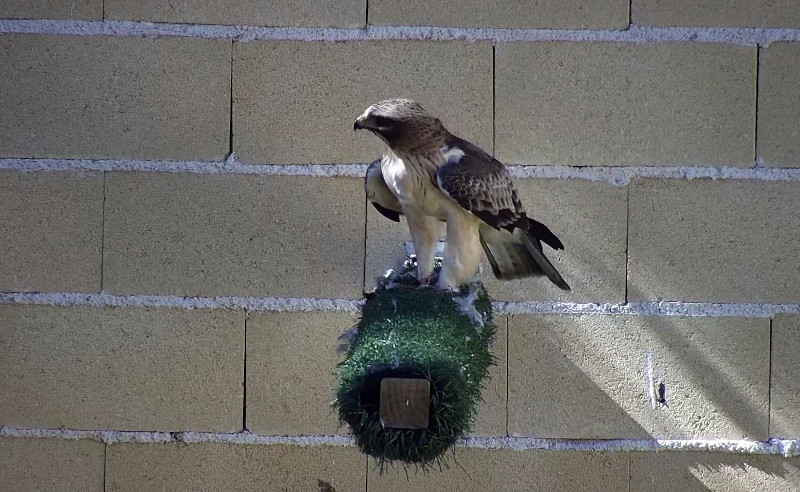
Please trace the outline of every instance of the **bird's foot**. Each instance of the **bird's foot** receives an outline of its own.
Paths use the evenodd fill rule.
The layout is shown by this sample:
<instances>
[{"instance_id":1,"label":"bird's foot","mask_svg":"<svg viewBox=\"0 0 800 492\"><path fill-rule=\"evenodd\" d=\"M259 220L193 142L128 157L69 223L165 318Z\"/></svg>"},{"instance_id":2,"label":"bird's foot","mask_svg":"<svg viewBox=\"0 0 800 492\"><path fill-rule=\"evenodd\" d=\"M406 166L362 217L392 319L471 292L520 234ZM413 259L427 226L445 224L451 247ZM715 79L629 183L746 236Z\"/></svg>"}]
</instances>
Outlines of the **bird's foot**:
<instances>
[{"instance_id":1,"label":"bird's foot","mask_svg":"<svg viewBox=\"0 0 800 492\"><path fill-rule=\"evenodd\" d=\"M440 281L433 285L433 287L442 292L447 292L456 294L460 293L460 287L451 285L447 283Z\"/></svg>"},{"instance_id":2,"label":"bird's foot","mask_svg":"<svg viewBox=\"0 0 800 492\"><path fill-rule=\"evenodd\" d=\"M434 272L429 275L420 279L419 278L420 287L434 287L438 285L439 277L439 272Z\"/></svg>"}]
</instances>

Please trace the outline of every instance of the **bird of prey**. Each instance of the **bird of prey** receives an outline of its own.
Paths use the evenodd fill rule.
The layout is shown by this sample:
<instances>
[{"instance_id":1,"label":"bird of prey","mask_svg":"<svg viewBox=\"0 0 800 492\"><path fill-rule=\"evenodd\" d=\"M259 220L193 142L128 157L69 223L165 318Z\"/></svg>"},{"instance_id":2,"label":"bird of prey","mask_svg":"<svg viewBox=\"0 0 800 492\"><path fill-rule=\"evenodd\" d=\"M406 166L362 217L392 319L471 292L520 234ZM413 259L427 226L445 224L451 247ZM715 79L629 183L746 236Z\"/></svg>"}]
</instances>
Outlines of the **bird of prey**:
<instances>
[{"instance_id":1,"label":"bird of prey","mask_svg":"<svg viewBox=\"0 0 800 492\"><path fill-rule=\"evenodd\" d=\"M365 178L365 189L369 200L382 215L396 222L402 214L406 217L417 258L417 277L421 282L434 283L439 289L456 291L476 275L484 251L496 278L503 280L545 275L556 285L567 292L571 289L544 254L541 242L555 249L563 249L563 244L546 226L527 216L506 167L480 148L450 133L437 118L410 99L389 99L374 104L355 120L354 130L366 129L381 138L387 146L384 156L369 166ZM447 223L442 267L437 280L433 277L435 248L439 238L439 221Z\"/></svg>"}]
</instances>

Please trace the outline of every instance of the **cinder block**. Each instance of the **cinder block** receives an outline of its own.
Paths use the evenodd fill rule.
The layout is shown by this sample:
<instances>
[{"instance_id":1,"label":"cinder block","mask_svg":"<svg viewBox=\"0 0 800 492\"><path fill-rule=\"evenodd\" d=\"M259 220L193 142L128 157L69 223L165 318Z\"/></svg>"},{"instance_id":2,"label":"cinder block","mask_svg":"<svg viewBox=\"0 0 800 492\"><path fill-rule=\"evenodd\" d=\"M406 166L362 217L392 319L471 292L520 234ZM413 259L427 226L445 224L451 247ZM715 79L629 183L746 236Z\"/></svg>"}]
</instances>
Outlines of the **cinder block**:
<instances>
[{"instance_id":1,"label":"cinder block","mask_svg":"<svg viewBox=\"0 0 800 492\"><path fill-rule=\"evenodd\" d=\"M672 180L646 179L631 185L630 204L628 267L628 300L669 300L759 303L793 303L800 301L800 271L795 260L800 254L800 214L800 183L751 180Z\"/></svg>"},{"instance_id":2,"label":"cinder block","mask_svg":"<svg viewBox=\"0 0 800 492\"><path fill-rule=\"evenodd\" d=\"M0 491L19 491L34 492L71 491L102 492L104 488L104 459L105 445L99 441L27 438L0 438Z\"/></svg>"},{"instance_id":3,"label":"cinder block","mask_svg":"<svg viewBox=\"0 0 800 492\"><path fill-rule=\"evenodd\" d=\"M597 316L544 316L518 315L510 318L509 333L509 434L514 435L570 439L657 438L691 439L700 438L765 440L768 436L769 324L765 319L681 317Z\"/></svg>"},{"instance_id":4,"label":"cinder block","mask_svg":"<svg viewBox=\"0 0 800 492\"><path fill-rule=\"evenodd\" d=\"M581 166L670 165L752 166L754 156L756 47L715 44L679 43L648 43L530 42L498 44L496 48L496 70L495 155L506 164L562 165Z\"/></svg>"},{"instance_id":5,"label":"cinder block","mask_svg":"<svg viewBox=\"0 0 800 492\"><path fill-rule=\"evenodd\" d=\"M413 246L405 217L400 216L400 222L398 223L389 220L376 211L372 205L367 204L367 228L365 268L365 291L371 291L390 269L395 270L401 268L403 262L409 252L413 252ZM441 238L444 239L444 224L440 224L441 232Z\"/></svg>"},{"instance_id":6,"label":"cinder block","mask_svg":"<svg viewBox=\"0 0 800 492\"><path fill-rule=\"evenodd\" d=\"M11 171L0 171L0 275L0 291L59 291L96 292L100 291L103 214L103 172L76 172L34 173Z\"/></svg>"},{"instance_id":7,"label":"cinder block","mask_svg":"<svg viewBox=\"0 0 800 492\"><path fill-rule=\"evenodd\" d=\"M772 334L770 410L770 436L791 439L800 439L800 366L797 361L800 353L800 316L777 315L773 320Z\"/></svg>"},{"instance_id":8,"label":"cinder block","mask_svg":"<svg viewBox=\"0 0 800 492\"><path fill-rule=\"evenodd\" d=\"M234 0L223 2L212 0L196 0L189 2L166 2L162 0L105 0L105 11L107 19L120 20L139 20L157 22L274 26L360 28L365 26L366 10L366 2L362 0L338 0L322 2L311 0L281 0L266 2L258 0Z\"/></svg>"},{"instance_id":9,"label":"cinder block","mask_svg":"<svg viewBox=\"0 0 800 492\"><path fill-rule=\"evenodd\" d=\"M247 429L262 435L327 435L349 433L348 427L339 427L338 418L329 403L334 399L338 380L336 366L343 356L336 353L339 335L357 323L357 315L349 313L268 312L251 314L247 322ZM506 317L502 316L497 320L498 335L491 352L498 358L497 366L492 366L483 393L484 402L480 403L472 435L495 436L506 436Z\"/></svg>"},{"instance_id":10,"label":"cinder block","mask_svg":"<svg viewBox=\"0 0 800 492\"><path fill-rule=\"evenodd\" d=\"M800 112L800 86L796 83L800 76L800 43L775 43L760 51L759 67L758 104L758 156L766 166L779 167L800 167L800 120L797 116ZM800 26L800 8L796 8L798 15L798 26Z\"/></svg>"},{"instance_id":11,"label":"cinder block","mask_svg":"<svg viewBox=\"0 0 800 492\"><path fill-rule=\"evenodd\" d=\"M364 250L364 205L362 181L358 178L326 178L294 176L212 175L112 172L107 175L104 287L108 292L213 296L223 295L360 298L362 293Z\"/></svg>"},{"instance_id":12,"label":"cinder block","mask_svg":"<svg viewBox=\"0 0 800 492\"><path fill-rule=\"evenodd\" d=\"M247 323L247 429L262 435L327 435L349 432L346 427L339 428L338 417L329 404L335 397L337 383L337 364L343 357L337 353L338 337L357 323L357 315L353 313L319 312L270 312L250 314Z\"/></svg>"},{"instance_id":13,"label":"cinder block","mask_svg":"<svg viewBox=\"0 0 800 492\"><path fill-rule=\"evenodd\" d=\"M70 19L93 20L101 20L103 15L103 0L77 0L69 2L57 0L0 0L0 18L25 19Z\"/></svg>"},{"instance_id":14,"label":"cinder block","mask_svg":"<svg viewBox=\"0 0 800 492\"><path fill-rule=\"evenodd\" d=\"M483 449L458 447L455 452L455 458L447 453L448 468L427 473L415 473L410 469L407 480L402 468L384 468L383 473L370 459L369 466L368 488L370 492L403 492L411 490L431 492L447 492L455 490L466 492L502 491L507 492L545 492L567 490L577 492L584 492L600 490L611 492L628 492L628 453L529 450L517 451L506 449Z\"/></svg>"},{"instance_id":15,"label":"cinder block","mask_svg":"<svg viewBox=\"0 0 800 492\"><path fill-rule=\"evenodd\" d=\"M664 451L655 453L631 453L630 471L631 477L631 485L630 492L716 492L751 491L789 492L800 489L800 458L785 459L779 456L761 455L746 455L730 453L710 453L694 451Z\"/></svg>"},{"instance_id":16,"label":"cinder block","mask_svg":"<svg viewBox=\"0 0 800 492\"><path fill-rule=\"evenodd\" d=\"M234 147L239 157L247 162L280 164L295 163L336 163L369 162L381 154L386 146L370 132L353 132L353 121L369 106L383 99L402 97L414 99L442 120L450 130L491 152L492 142L492 43L397 41L330 43L267 41L234 45Z\"/></svg>"},{"instance_id":17,"label":"cinder block","mask_svg":"<svg viewBox=\"0 0 800 492\"><path fill-rule=\"evenodd\" d=\"M627 189L602 183L579 180L532 179L514 179L515 184L522 202L530 216L548 226L564 243L565 249L557 252L544 245L546 254L573 289L570 293L563 292L544 277L504 281L496 280L485 257L482 278L491 296L498 300L558 300L576 302L625 302ZM376 279L405 256L404 244L411 241L407 225L402 218L400 224L389 221L378 213L369 204L367 215L367 250L365 284L367 290L374 288Z\"/></svg>"},{"instance_id":18,"label":"cinder block","mask_svg":"<svg viewBox=\"0 0 800 492\"><path fill-rule=\"evenodd\" d=\"M477 436L507 436L507 362L508 340L508 316L496 316L497 333L496 338L491 347L491 352L496 358L496 365L490 366L488 375L484 383L482 394L483 401L478 403L476 418L470 435Z\"/></svg>"},{"instance_id":19,"label":"cinder block","mask_svg":"<svg viewBox=\"0 0 800 492\"><path fill-rule=\"evenodd\" d=\"M564 244L565 250L556 251L544 244L545 253L571 287L571 292L563 292L545 277L503 281L495 280L487 261L483 274L488 292L498 300L555 300L571 302L615 302L620 303L625 301L625 279L627 212L627 189L603 183L579 180L532 179L516 179L515 184L522 202L529 215L549 227Z\"/></svg>"},{"instance_id":20,"label":"cinder block","mask_svg":"<svg viewBox=\"0 0 800 492\"><path fill-rule=\"evenodd\" d=\"M137 491L145 489L168 490L268 491L307 492L320 490L353 491L365 490L365 460L355 447L272 445L240 445L203 443L199 444L117 444L109 446L107 454L107 490L116 492ZM323 484L329 484L332 489L325 489Z\"/></svg>"},{"instance_id":21,"label":"cinder block","mask_svg":"<svg viewBox=\"0 0 800 492\"><path fill-rule=\"evenodd\" d=\"M243 398L244 313L238 311L220 310L183 310L175 309L20 306L0 306L0 374L0 426L92 429L232 432L241 430Z\"/></svg>"},{"instance_id":22,"label":"cinder block","mask_svg":"<svg viewBox=\"0 0 800 492\"><path fill-rule=\"evenodd\" d=\"M530 3L504 0L492 3L475 0L456 2L445 0L394 2L387 0L371 0L369 7L369 23L375 25L405 25L506 28L596 29L626 29L629 23L629 2L620 0L604 0L592 3L590 8L580 0L548 0Z\"/></svg>"},{"instance_id":23,"label":"cinder block","mask_svg":"<svg viewBox=\"0 0 800 492\"><path fill-rule=\"evenodd\" d=\"M44 35L0 35L0 133L0 157L124 158L143 159L211 160L224 158L229 150L231 41L173 37L160 38Z\"/></svg>"},{"instance_id":24,"label":"cinder block","mask_svg":"<svg viewBox=\"0 0 800 492\"><path fill-rule=\"evenodd\" d=\"M707 0L703 1L689 0L637 0L632 3L631 12L632 22L639 25L666 26L722 27L800 27L800 11L795 0Z\"/></svg>"}]
</instances>

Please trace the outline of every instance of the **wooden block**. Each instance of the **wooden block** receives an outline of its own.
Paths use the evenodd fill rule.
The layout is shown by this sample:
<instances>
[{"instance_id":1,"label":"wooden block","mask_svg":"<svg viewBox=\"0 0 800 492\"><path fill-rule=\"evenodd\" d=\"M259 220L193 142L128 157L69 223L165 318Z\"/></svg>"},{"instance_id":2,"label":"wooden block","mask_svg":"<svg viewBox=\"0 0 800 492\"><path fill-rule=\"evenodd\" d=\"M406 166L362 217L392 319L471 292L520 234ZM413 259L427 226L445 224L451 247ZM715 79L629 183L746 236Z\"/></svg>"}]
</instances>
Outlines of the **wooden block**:
<instances>
[{"instance_id":1,"label":"wooden block","mask_svg":"<svg viewBox=\"0 0 800 492\"><path fill-rule=\"evenodd\" d=\"M424 379L398 378L385 378L381 380L379 414L384 427L407 429L421 429L428 428L430 400L430 384L428 380Z\"/></svg>"}]
</instances>

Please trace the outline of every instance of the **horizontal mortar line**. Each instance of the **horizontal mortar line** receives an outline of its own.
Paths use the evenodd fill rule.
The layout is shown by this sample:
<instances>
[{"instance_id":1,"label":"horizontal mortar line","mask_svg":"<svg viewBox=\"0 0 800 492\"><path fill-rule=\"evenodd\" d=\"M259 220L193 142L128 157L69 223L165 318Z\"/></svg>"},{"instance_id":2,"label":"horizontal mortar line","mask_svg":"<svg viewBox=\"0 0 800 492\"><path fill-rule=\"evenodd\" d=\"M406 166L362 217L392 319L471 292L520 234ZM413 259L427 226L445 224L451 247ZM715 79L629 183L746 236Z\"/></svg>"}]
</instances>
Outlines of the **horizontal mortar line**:
<instances>
[{"instance_id":1,"label":"horizontal mortar line","mask_svg":"<svg viewBox=\"0 0 800 492\"><path fill-rule=\"evenodd\" d=\"M680 301L661 301L618 303L585 303L542 301L494 301L493 306L494 310L501 314L544 314L656 316L716 317L770 318L778 314L800 314L800 304L741 303L686 302Z\"/></svg>"},{"instance_id":2,"label":"horizontal mortar line","mask_svg":"<svg viewBox=\"0 0 800 492\"><path fill-rule=\"evenodd\" d=\"M789 457L800 456L800 440L791 440L772 438L766 441L711 439L598 439L587 440L546 438L511 437L471 437L463 440L467 447L490 449L534 450L567 451L631 451L650 452L671 450L672 451L694 451L721 452L743 454L768 454Z\"/></svg>"},{"instance_id":3,"label":"horizontal mortar line","mask_svg":"<svg viewBox=\"0 0 800 492\"><path fill-rule=\"evenodd\" d=\"M167 36L215 39L234 39L240 42L259 40L289 40L334 42L341 41L415 40L459 40L472 41L491 40L496 42L513 41L596 41L637 43L656 42L679 42L724 43L765 46L777 41L800 41L800 29L786 28L710 28L688 27L656 27L632 25L626 30L521 29L429 27L411 26L371 26L359 29L337 28L266 27L252 26L173 23L157 23L136 21L20 20L19 19L0 20L0 33L53 34L95 36L135 36L154 37Z\"/></svg>"},{"instance_id":4,"label":"horizontal mortar line","mask_svg":"<svg viewBox=\"0 0 800 492\"><path fill-rule=\"evenodd\" d=\"M367 164L302 164L298 165L244 164L233 158L229 158L224 161L183 161L161 160L79 159L59 159L47 158L39 159L17 158L0 158L0 170L39 171L47 172L64 171L132 171L211 174L281 175L294 176L342 176L363 177L367 168Z\"/></svg>"},{"instance_id":5,"label":"horizontal mortar line","mask_svg":"<svg viewBox=\"0 0 800 492\"><path fill-rule=\"evenodd\" d=\"M293 176L348 177L363 177L368 164L354 163L324 164L248 164L240 162L233 154L224 161L191 161L100 159L0 158L0 170L13 170L37 172L74 171L131 171L208 174L279 175ZM637 179L650 178L677 179L721 179L800 182L800 168L738 167L677 166L614 166L582 167L535 165L508 165L509 173L516 178L574 179L603 182L618 186L624 186Z\"/></svg>"},{"instance_id":6,"label":"horizontal mortar line","mask_svg":"<svg viewBox=\"0 0 800 492\"><path fill-rule=\"evenodd\" d=\"M646 178L681 179L689 180L696 179L710 179L719 180L726 179L776 181L800 181L800 168L776 168L760 167L744 168L740 167L676 166L643 166L617 167L613 166L599 167L581 167L533 165L508 165L511 177L524 178L579 179L604 182L618 186L625 186L636 180Z\"/></svg>"},{"instance_id":7,"label":"horizontal mortar line","mask_svg":"<svg viewBox=\"0 0 800 492\"><path fill-rule=\"evenodd\" d=\"M15 304L28 305L118 307L156 307L190 309L242 309L250 311L334 311L357 312L364 303L364 299L256 297L232 296L207 297L195 296L190 297L163 295L118 295L106 294L43 292L0 292L0 304L11 305ZM666 301L619 303L588 303L545 301L494 301L492 305L496 314L536 314L591 315L668 316L769 318L777 314L800 314L800 304L717 303Z\"/></svg>"},{"instance_id":8,"label":"horizontal mortar line","mask_svg":"<svg viewBox=\"0 0 800 492\"><path fill-rule=\"evenodd\" d=\"M0 305L6 304L66 306L115 307L144 307L177 308L189 310L198 309L242 309L250 311L298 311L302 312L331 311L357 312L364 300L317 298L242 297L237 296L219 297L191 297L160 295L123 295L75 293L36 293L0 293Z\"/></svg>"},{"instance_id":9,"label":"horizontal mortar line","mask_svg":"<svg viewBox=\"0 0 800 492\"><path fill-rule=\"evenodd\" d=\"M471 448L525 450L574 451L661 451L665 450L722 452L742 454L768 454L789 457L800 456L800 441L774 438L764 441L709 439L600 439L586 440L547 438L510 437L469 437L459 441L457 445ZM355 446L354 437L346 435L265 436L248 432L230 433L195 432L160 432L101 430L84 430L7 427L0 427L0 437L31 438L45 438L69 440L91 439L101 441L108 444L125 443L205 443L274 445L279 444L303 446Z\"/></svg>"}]
</instances>

